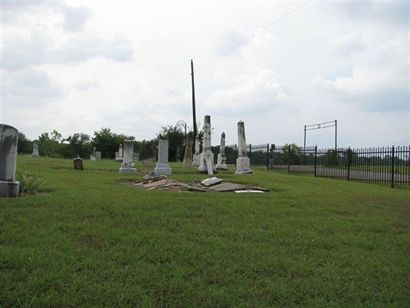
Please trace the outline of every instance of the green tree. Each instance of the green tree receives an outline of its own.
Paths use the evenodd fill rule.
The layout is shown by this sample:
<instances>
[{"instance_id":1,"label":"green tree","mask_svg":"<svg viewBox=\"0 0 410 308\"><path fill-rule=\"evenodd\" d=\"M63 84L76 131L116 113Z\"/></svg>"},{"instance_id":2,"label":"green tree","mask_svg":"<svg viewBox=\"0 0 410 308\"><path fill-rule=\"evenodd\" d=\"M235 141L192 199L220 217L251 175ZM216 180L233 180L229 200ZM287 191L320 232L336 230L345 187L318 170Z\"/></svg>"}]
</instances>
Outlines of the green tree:
<instances>
[{"instance_id":1,"label":"green tree","mask_svg":"<svg viewBox=\"0 0 410 308\"><path fill-rule=\"evenodd\" d=\"M294 144L285 144L283 147L282 151L284 156L283 159L285 164L299 165L303 160L303 155L300 147L293 143Z\"/></svg>"},{"instance_id":2,"label":"green tree","mask_svg":"<svg viewBox=\"0 0 410 308\"><path fill-rule=\"evenodd\" d=\"M18 132L18 145L17 149L18 153L21 153L28 154L32 152L32 142L28 139L26 137L23 132Z\"/></svg>"},{"instance_id":3,"label":"green tree","mask_svg":"<svg viewBox=\"0 0 410 308\"><path fill-rule=\"evenodd\" d=\"M67 157L75 157L78 155L83 158L88 156L92 150L91 141L91 137L87 134L80 133L76 133L63 140L68 143L66 145L65 143L64 152L64 156Z\"/></svg>"},{"instance_id":4,"label":"green tree","mask_svg":"<svg viewBox=\"0 0 410 308\"><path fill-rule=\"evenodd\" d=\"M168 125L170 126L164 126L161 131L157 135L157 139L167 139L169 142L169 161L182 161L184 154L185 139L185 135L181 128L176 126Z\"/></svg>"},{"instance_id":5,"label":"green tree","mask_svg":"<svg viewBox=\"0 0 410 308\"><path fill-rule=\"evenodd\" d=\"M113 158L118 150L120 144L124 142L124 140L133 140L136 138L132 136L127 136L123 134L118 134L114 133L108 128L103 128L99 131L95 131L92 140L92 146L95 146L97 151L102 151L102 157L109 158Z\"/></svg>"}]
</instances>

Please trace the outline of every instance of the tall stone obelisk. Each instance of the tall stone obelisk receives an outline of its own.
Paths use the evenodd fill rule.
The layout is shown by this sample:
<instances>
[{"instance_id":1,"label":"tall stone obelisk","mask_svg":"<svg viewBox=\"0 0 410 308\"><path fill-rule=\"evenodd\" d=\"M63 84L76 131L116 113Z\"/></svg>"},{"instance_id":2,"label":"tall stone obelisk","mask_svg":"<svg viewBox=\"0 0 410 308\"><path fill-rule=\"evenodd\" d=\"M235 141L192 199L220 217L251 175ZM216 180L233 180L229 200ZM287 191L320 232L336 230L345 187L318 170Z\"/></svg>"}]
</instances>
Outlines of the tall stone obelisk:
<instances>
[{"instance_id":1,"label":"tall stone obelisk","mask_svg":"<svg viewBox=\"0 0 410 308\"><path fill-rule=\"evenodd\" d=\"M195 151L193 155L193 159L192 164L193 167L197 167L199 166L200 158L200 141L199 136L196 136L195 141L194 149Z\"/></svg>"},{"instance_id":2,"label":"tall stone obelisk","mask_svg":"<svg viewBox=\"0 0 410 308\"><path fill-rule=\"evenodd\" d=\"M248 174L252 173L252 171L250 167L250 160L247 156L246 140L245 135L244 121L239 121L238 124L238 157L236 161L236 170L235 174Z\"/></svg>"},{"instance_id":3,"label":"tall stone obelisk","mask_svg":"<svg viewBox=\"0 0 410 308\"><path fill-rule=\"evenodd\" d=\"M204 133L203 140L203 150L200 155L200 157L199 166L197 170L201 172L205 172L213 176L214 170L213 162L214 158L213 154L211 150L211 122L210 115L205 115L204 120L204 125L203 129Z\"/></svg>"},{"instance_id":4,"label":"tall stone obelisk","mask_svg":"<svg viewBox=\"0 0 410 308\"><path fill-rule=\"evenodd\" d=\"M228 168L227 164L226 164L225 145L225 134L224 132L221 134L221 138L219 152L217 159L217 163L216 168L218 170L227 170Z\"/></svg>"}]
</instances>

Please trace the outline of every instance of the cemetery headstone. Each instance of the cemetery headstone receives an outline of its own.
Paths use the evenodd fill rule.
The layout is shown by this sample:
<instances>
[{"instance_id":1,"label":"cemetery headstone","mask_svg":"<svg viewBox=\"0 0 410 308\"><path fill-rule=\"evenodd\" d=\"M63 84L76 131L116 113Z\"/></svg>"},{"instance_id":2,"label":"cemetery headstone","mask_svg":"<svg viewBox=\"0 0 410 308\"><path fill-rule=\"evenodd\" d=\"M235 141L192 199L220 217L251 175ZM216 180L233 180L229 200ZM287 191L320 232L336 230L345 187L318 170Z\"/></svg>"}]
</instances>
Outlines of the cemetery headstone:
<instances>
[{"instance_id":1,"label":"cemetery headstone","mask_svg":"<svg viewBox=\"0 0 410 308\"><path fill-rule=\"evenodd\" d=\"M211 122L210 115L205 115L204 120L204 125L203 129L204 133L203 140L203 150L200 155L200 159L199 164L198 171L208 173L209 175L213 175L214 173L214 168L213 164L214 156L211 150Z\"/></svg>"},{"instance_id":2,"label":"cemetery headstone","mask_svg":"<svg viewBox=\"0 0 410 308\"><path fill-rule=\"evenodd\" d=\"M77 157L73 159L74 167L74 169L79 170L83 170L83 162L82 158L78 155Z\"/></svg>"},{"instance_id":3,"label":"cemetery headstone","mask_svg":"<svg viewBox=\"0 0 410 308\"><path fill-rule=\"evenodd\" d=\"M16 179L16 166L17 154L18 132L14 127L4 124L0 124L0 197L17 197L19 194L19 183Z\"/></svg>"},{"instance_id":4,"label":"cemetery headstone","mask_svg":"<svg viewBox=\"0 0 410 308\"><path fill-rule=\"evenodd\" d=\"M39 153L38 144L37 142L33 142L33 143L32 147L33 145L32 157L39 157Z\"/></svg>"},{"instance_id":5,"label":"cemetery headstone","mask_svg":"<svg viewBox=\"0 0 410 308\"><path fill-rule=\"evenodd\" d=\"M118 161L122 161L123 157L123 152L122 143L121 145L120 143L118 152L115 153L115 160Z\"/></svg>"},{"instance_id":6,"label":"cemetery headstone","mask_svg":"<svg viewBox=\"0 0 410 308\"><path fill-rule=\"evenodd\" d=\"M124 140L123 151L123 161L119 170L120 173L136 173L136 170L133 157L134 149L134 145L133 140Z\"/></svg>"},{"instance_id":7,"label":"cemetery headstone","mask_svg":"<svg viewBox=\"0 0 410 308\"><path fill-rule=\"evenodd\" d=\"M154 170L155 175L170 175L172 174L172 170L169 166L168 157L168 140L159 139L158 150L158 161Z\"/></svg>"},{"instance_id":8,"label":"cemetery headstone","mask_svg":"<svg viewBox=\"0 0 410 308\"><path fill-rule=\"evenodd\" d=\"M238 124L238 157L236 161L236 170L235 174L248 174L252 173L252 171L250 167L250 160L247 156L246 140L245 135L244 121L239 121Z\"/></svg>"},{"instance_id":9,"label":"cemetery headstone","mask_svg":"<svg viewBox=\"0 0 410 308\"><path fill-rule=\"evenodd\" d=\"M221 138L219 152L217 159L217 163L216 168L218 170L227 170L228 168L227 164L226 164L225 145L225 134L224 132L221 134Z\"/></svg>"},{"instance_id":10,"label":"cemetery headstone","mask_svg":"<svg viewBox=\"0 0 410 308\"><path fill-rule=\"evenodd\" d=\"M101 160L102 158L102 153L100 151L96 151L95 154L95 160Z\"/></svg>"},{"instance_id":11,"label":"cemetery headstone","mask_svg":"<svg viewBox=\"0 0 410 308\"><path fill-rule=\"evenodd\" d=\"M90 160L92 161L96 161L96 149L97 148L93 147L93 151L91 155L90 156Z\"/></svg>"}]
</instances>

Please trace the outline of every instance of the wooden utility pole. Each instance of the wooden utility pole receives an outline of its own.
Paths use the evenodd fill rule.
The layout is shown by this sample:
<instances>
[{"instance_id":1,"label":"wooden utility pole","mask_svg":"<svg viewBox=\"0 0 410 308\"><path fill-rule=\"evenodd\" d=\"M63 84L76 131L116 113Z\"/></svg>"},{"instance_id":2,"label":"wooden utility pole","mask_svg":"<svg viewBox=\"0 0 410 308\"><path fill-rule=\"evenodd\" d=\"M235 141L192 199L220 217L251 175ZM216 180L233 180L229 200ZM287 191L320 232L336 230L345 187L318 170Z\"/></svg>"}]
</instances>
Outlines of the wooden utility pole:
<instances>
[{"instance_id":1,"label":"wooden utility pole","mask_svg":"<svg viewBox=\"0 0 410 308\"><path fill-rule=\"evenodd\" d=\"M191 72L192 90L192 102L193 120L193 140L195 145L195 140L197 133L196 115L195 96L194 77L194 70L193 65L193 61L191 58Z\"/></svg>"}]
</instances>

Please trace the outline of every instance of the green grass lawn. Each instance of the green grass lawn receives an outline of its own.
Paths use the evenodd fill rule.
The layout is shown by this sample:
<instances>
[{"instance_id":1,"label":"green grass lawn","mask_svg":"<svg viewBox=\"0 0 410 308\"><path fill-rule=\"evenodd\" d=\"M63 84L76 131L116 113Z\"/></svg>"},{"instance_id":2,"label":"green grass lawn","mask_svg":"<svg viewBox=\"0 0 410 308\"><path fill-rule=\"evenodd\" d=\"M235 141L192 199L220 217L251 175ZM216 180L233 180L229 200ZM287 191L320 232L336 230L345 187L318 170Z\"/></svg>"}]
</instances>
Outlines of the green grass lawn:
<instances>
[{"instance_id":1,"label":"green grass lawn","mask_svg":"<svg viewBox=\"0 0 410 308\"><path fill-rule=\"evenodd\" d=\"M256 169L252 176L234 176L232 171L217 175L227 180L263 186L272 191L262 194L209 193L145 191L118 184L121 180L142 178L142 174L131 176L118 173L119 163L114 161L84 162L85 171L72 170L72 160L23 157L18 158L18 170L29 172L45 180L44 194L10 199L0 198L0 306L22 305L27 306L210 306L347 306L410 306L410 190L372 184L342 181ZM207 177L173 164L174 178L185 181Z\"/></svg>"}]
</instances>

